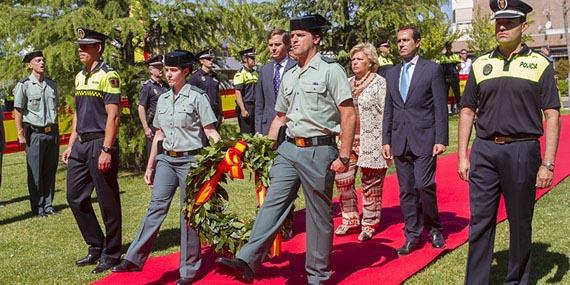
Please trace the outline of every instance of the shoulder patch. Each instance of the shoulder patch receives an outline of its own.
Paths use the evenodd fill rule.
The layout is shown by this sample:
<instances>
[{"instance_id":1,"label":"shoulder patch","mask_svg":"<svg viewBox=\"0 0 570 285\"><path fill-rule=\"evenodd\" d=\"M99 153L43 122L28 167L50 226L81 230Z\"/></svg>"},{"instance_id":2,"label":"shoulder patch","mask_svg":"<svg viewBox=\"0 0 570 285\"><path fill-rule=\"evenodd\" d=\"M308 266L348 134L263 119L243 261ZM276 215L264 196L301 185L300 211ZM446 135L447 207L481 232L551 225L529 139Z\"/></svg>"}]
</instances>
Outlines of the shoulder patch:
<instances>
[{"instance_id":1,"label":"shoulder patch","mask_svg":"<svg viewBox=\"0 0 570 285\"><path fill-rule=\"evenodd\" d=\"M322 55L321 54L321 59L327 63L335 63L336 61L335 59Z\"/></svg>"},{"instance_id":2,"label":"shoulder patch","mask_svg":"<svg viewBox=\"0 0 570 285\"><path fill-rule=\"evenodd\" d=\"M199 93L207 93L202 89L193 85L191 85L191 90L195 91Z\"/></svg>"},{"instance_id":3,"label":"shoulder patch","mask_svg":"<svg viewBox=\"0 0 570 285\"><path fill-rule=\"evenodd\" d=\"M113 77L109 77L108 80L109 84L114 88L118 88L120 85L120 79L118 77L112 76Z\"/></svg>"}]
</instances>

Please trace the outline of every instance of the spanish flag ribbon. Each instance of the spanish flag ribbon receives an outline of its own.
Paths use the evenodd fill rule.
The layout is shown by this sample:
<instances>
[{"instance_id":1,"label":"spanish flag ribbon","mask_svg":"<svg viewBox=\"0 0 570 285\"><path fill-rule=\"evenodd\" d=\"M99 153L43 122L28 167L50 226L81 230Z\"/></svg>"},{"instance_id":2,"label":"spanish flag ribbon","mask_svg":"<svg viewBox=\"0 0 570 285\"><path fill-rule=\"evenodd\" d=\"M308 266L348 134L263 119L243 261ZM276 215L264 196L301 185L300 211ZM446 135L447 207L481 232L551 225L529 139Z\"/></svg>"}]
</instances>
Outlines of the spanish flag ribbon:
<instances>
[{"instance_id":1,"label":"spanish flag ribbon","mask_svg":"<svg viewBox=\"0 0 570 285\"><path fill-rule=\"evenodd\" d=\"M241 157L247 148L247 144L244 140L236 142L235 146L231 147L227 150L223 160L217 165L215 174L207 181L202 185L195 197L195 206L200 206L207 202L213 194L218 184L222 174L229 173L231 178L244 179Z\"/></svg>"},{"instance_id":2,"label":"spanish flag ribbon","mask_svg":"<svg viewBox=\"0 0 570 285\"><path fill-rule=\"evenodd\" d=\"M256 172L255 176L256 192L257 202L258 200L258 205L260 208L265 201L265 199L267 192L267 188L260 179L259 175ZM277 257L281 256L282 250L282 239L281 228L277 233L277 234L272 244L272 246L269 253L270 257Z\"/></svg>"}]
</instances>

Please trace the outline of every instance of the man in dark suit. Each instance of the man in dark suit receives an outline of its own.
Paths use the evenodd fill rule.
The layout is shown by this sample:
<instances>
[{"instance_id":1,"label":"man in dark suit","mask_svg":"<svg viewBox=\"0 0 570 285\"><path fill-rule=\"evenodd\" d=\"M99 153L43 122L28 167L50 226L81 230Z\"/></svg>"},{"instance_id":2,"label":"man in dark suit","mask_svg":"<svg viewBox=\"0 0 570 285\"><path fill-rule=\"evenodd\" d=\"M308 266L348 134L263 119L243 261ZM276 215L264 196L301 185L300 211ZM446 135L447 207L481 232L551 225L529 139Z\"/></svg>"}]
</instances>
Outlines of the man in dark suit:
<instances>
[{"instance_id":1,"label":"man in dark suit","mask_svg":"<svg viewBox=\"0 0 570 285\"><path fill-rule=\"evenodd\" d=\"M276 114L275 109L275 104L280 84L284 73L297 63L288 56L288 50L290 46L290 38L287 32L282 29L274 29L269 33L267 37L270 54L273 61L262 66L260 70L260 75L255 87L255 132L260 134L267 135L271 124Z\"/></svg>"},{"instance_id":2,"label":"man in dark suit","mask_svg":"<svg viewBox=\"0 0 570 285\"><path fill-rule=\"evenodd\" d=\"M418 248L420 244L420 238L424 228L428 229L430 241L434 248L442 248L446 245L441 232L441 225L437 205L435 177L436 163L436 157L445 151L448 141L447 97L442 68L434 62L422 58L417 55L419 49L421 38L419 31L412 27L404 27L397 33L397 41L399 52L403 62L388 70L386 76L387 88L384 120L382 155L387 159L394 158L396 165L400 191L400 204L404 218L406 241L402 247L397 250L398 255L405 255Z\"/></svg>"}]
</instances>

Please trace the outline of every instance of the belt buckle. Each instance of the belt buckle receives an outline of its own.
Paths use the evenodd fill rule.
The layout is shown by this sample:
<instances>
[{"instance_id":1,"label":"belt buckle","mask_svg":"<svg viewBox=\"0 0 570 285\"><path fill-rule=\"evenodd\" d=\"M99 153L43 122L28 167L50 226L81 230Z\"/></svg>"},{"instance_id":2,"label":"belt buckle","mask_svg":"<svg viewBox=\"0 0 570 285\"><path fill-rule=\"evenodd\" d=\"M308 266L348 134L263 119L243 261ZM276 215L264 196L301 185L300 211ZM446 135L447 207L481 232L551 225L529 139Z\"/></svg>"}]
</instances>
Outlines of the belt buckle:
<instances>
[{"instance_id":1,"label":"belt buckle","mask_svg":"<svg viewBox=\"0 0 570 285\"><path fill-rule=\"evenodd\" d=\"M498 144L503 144L510 143L512 140L508 137L495 137L494 140L495 143Z\"/></svg>"},{"instance_id":2,"label":"belt buckle","mask_svg":"<svg viewBox=\"0 0 570 285\"><path fill-rule=\"evenodd\" d=\"M80 133L77 137L79 142L82 143L83 143L82 135Z\"/></svg>"},{"instance_id":3,"label":"belt buckle","mask_svg":"<svg viewBox=\"0 0 570 285\"><path fill-rule=\"evenodd\" d=\"M306 147L306 142L305 144L306 140L303 138L295 138L295 144L300 147Z\"/></svg>"},{"instance_id":4,"label":"belt buckle","mask_svg":"<svg viewBox=\"0 0 570 285\"><path fill-rule=\"evenodd\" d=\"M52 127L50 126L48 126L44 128L44 133L48 133L52 131Z\"/></svg>"},{"instance_id":5,"label":"belt buckle","mask_svg":"<svg viewBox=\"0 0 570 285\"><path fill-rule=\"evenodd\" d=\"M167 150L167 155L168 155L172 157L177 157L177 152L175 151L169 150L168 152Z\"/></svg>"}]
</instances>

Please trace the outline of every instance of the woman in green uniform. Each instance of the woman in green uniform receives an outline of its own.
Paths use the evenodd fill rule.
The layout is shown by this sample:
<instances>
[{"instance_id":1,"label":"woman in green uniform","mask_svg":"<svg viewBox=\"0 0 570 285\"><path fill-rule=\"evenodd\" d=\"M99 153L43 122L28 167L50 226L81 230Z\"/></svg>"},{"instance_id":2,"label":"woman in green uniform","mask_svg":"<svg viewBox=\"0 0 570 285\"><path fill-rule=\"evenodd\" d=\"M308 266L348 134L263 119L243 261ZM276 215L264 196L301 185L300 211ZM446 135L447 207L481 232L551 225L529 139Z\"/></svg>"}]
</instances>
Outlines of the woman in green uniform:
<instances>
[{"instance_id":1,"label":"woman in green uniform","mask_svg":"<svg viewBox=\"0 0 570 285\"><path fill-rule=\"evenodd\" d=\"M125 257L119 265L113 268L113 272L121 272L140 271L149 255L161 225L168 211L170 203L177 188L181 188L180 195L180 202L182 208L186 199L185 187L186 178L190 169L196 163L195 156L204 147L200 138L203 131L208 138L218 141L220 137L215 128L216 118L204 91L186 83L186 78L191 72L191 65L195 58L189 51L174 51L166 55L164 60L166 78L171 89L159 97L157 104L157 110L153 123L156 131L144 178L146 184L152 187L152 196L149 206L138 233L128 250ZM196 232L187 226L184 215L180 216L181 241L180 258L180 278L176 284L191 284L201 264L199 238ZM163 150L158 149L158 142L162 140Z\"/></svg>"}]
</instances>

